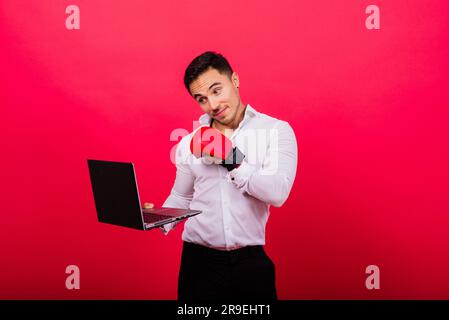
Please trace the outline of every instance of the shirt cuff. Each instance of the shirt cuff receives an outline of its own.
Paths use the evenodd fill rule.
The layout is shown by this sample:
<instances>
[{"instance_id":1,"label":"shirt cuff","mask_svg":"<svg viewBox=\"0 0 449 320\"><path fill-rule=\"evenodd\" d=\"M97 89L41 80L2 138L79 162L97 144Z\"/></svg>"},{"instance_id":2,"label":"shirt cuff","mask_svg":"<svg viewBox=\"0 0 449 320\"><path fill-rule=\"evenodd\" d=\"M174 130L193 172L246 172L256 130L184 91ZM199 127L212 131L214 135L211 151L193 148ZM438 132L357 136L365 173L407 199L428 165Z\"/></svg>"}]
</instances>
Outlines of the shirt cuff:
<instances>
[{"instance_id":1,"label":"shirt cuff","mask_svg":"<svg viewBox=\"0 0 449 320\"><path fill-rule=\"evenodd\" d=\"M257 168L254 166L249 164L244 160L238 168L234 169L227 173L227 180L233 184L239 189L247 190L246 189L247 185L251 176Z\"/></svg>"}]
</instances>

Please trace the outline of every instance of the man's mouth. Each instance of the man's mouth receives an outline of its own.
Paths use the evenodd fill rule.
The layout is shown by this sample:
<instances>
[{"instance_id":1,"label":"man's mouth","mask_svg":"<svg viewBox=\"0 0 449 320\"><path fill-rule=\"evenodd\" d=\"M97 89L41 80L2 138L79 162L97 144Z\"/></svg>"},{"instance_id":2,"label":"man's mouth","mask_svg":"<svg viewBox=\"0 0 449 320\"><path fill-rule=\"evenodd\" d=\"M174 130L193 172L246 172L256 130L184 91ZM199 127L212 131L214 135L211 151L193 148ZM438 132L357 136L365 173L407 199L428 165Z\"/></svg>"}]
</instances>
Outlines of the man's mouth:
<instances>
[{"instance_id":1,"label":"man's mouth","mask_svg":"<svg viewBox=\"0 0 449 320\"><path fill-rule=\"evenodd\" d=\"M226 107L224 108L219 112L214 115L214 117L218 117L224 114L222 113L228 108Z\"/></svg>"}]
</instances>

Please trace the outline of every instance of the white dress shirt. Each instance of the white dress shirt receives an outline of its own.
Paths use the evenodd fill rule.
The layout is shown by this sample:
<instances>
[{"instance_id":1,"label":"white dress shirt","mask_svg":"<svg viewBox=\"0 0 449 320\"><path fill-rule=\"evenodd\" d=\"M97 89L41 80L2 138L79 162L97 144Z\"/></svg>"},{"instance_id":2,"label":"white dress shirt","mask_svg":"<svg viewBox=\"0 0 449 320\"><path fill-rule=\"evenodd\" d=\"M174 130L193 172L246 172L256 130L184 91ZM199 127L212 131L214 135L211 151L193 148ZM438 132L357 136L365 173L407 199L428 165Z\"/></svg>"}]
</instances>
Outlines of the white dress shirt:
<instances>
[{"instance_id":1,"label":"white dress shirt","mask_svg":"<svg viewBox=\"0 0 449 320\"><path fill-rule=\"evenodd\" d=\"M212 164L204 159L197 159L190 153L190 140L195 131L182 138L177 147L176 154L176 178L170 194L162 207L187 208L203 211L202 213L190 218L186 221L182 235L182 240L221 250L230 250L250 245L265 245L265 228L269 215L270 204L279 208L287 199L296 175L297 161L297 144L293 130L288 123L258 112L248 104L243 119L230 138L232 142L245 156L243 163L237 168L229 172L222 165ZM199 118L199 124L209 126L211 119L207 113ZM164 225L164 233L168 233L178 222Z\"/></svg>"}]
</instances>

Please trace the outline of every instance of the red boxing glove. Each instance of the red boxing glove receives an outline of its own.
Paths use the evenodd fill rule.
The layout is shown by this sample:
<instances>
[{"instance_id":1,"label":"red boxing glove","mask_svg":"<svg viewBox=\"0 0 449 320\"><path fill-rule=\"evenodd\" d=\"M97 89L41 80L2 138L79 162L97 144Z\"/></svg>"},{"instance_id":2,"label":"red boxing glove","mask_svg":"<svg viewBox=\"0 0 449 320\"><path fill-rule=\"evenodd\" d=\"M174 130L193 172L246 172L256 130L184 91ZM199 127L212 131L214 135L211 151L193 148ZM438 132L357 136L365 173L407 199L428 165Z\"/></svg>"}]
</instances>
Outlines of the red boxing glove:
<instances>
[{"instance_id":1,"label":"red boxing glove","mask_svg":"<svg viewBox=\"0 0 449 320\"><path fill-rule=\"evenodd\" d=\"M232 146L232 142L224 135L219 131L210 127L203 126L198 129L192 137L190 144L190 151L196 158L205 157L210 157L216 159L219 164L223 166L229 171L233 170L239 166L243 160L245 156L238 148Z\"/></svg>"}]
</instances>

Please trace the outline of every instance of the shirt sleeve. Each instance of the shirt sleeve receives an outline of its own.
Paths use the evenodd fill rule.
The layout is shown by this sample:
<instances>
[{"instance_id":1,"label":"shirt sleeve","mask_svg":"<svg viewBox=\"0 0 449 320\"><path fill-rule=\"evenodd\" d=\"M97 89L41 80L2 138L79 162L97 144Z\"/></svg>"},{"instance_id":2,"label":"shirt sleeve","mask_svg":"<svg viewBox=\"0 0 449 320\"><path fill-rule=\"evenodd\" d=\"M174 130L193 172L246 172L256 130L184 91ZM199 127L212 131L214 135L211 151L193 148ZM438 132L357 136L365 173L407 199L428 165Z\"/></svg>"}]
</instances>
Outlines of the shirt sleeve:
<instances>
[{"instance_id":1,"label":"shirt sleeve","mask_svg":"<svg viewBox=\"0 0 449 320\"><path fill-rule=\"evenodd\" d=\"M177 150L176 169L176 176L175 181L170 194L164 203L162 207L189 209L191 201L193 197L194 187L194 177L188 164L183 159L180 159L185 157L178 156L178 150ZM166 234L176 226L180 221L176 221L162 226L159 228ZM178 149L182 146L178 145Z\"/></svg>"},{"instance_id":2,"label":"shirt sleeve","mask_svg":"<svg viewBox=\"0 0 449 320\"><path fill-rule=\"evenodd\" d=\"M297 161L297 144L294 132L290 125L284 121L279 121L271 134L265 158L262 164L259 168L245 160L239 167L231 171L227 175L228 181L234 184L241 192L245 192L250 195L264 202L279 208L287 199L290 192L296 175Z\"/></svg>"}]
</instances>

